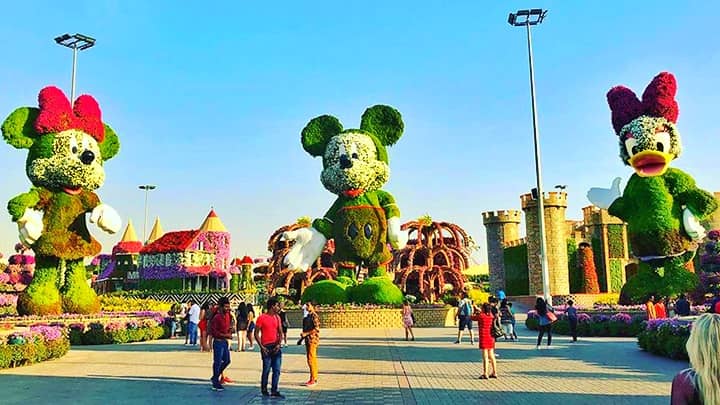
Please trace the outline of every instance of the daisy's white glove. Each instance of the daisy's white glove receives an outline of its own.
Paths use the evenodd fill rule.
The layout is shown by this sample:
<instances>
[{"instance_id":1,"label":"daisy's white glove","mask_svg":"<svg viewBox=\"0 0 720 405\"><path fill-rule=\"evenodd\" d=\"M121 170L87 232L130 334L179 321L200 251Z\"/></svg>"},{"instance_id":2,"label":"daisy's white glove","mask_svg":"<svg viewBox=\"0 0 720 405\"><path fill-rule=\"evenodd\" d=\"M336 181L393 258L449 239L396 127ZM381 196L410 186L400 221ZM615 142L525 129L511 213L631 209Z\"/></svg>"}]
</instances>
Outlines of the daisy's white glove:
<instances>
[{"instance_id":1,"label":"daisy's white glove","mask_svg":"<svg viewBox=\"0 0 720 405\"><path fill-rule=\"evenodd\" d=\"M702 240L705 236L705 230L696 217L688 207L683 206L683 228L690 238L694 241Z\"/></svg>"},{"instance_id":2,"label":"daisy's white glove","mask_svg":"<svg viewBox=\"0 0 720 405\"><path fill-rule=\"evenodd\" d=\"M310 226L309 228L302 228L292 231L288 231L283 233L281 240L290 241L295 241L295 243L285 257L283 262L290 270L303 271L307 270L315 261L322 252L327 240L320 232Z\"/></svg>"},{"instance_id":3,"label":"daisy's white glove","mask_svg":"<svg viewBox=\"0 0 720 405\"><path fill-rule=\"evenodd\" d=\"M113 234L119 231L122 224L121 219L115 209L106 204L100 204L92 210L89 220L92 223L96 223L99 228L108 233Z\"/></svg>"},{"instance_id":4,"label":"daisy's white glove","mask_svg":"<svg viewBox=\"0 0 720 405\"><path fill-rule=\"evenodd\" d=\"M621 178L618 177L613 180L611 187L609 189L599 188L592 188L588 191L587 196L588 200L594 205L602 209L608 209L615 200L621 196L620 187Z\"/></svg>"}]
</instances>

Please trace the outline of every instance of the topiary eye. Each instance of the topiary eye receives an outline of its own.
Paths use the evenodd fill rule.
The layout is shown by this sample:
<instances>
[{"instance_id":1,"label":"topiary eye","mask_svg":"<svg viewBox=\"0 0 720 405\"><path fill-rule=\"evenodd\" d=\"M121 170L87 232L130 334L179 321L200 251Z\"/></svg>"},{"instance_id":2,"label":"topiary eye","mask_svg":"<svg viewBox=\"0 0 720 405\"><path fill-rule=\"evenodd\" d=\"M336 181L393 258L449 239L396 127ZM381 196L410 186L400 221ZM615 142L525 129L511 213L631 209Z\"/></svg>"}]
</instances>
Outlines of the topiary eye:
<instances>
[{"instance_id":1,"label":"topiary eye","mask_svg":"<svg viewBox=\"0 0 720 405\"><path fill-rule=\"evenodd\" d=\"M351 155L353 159L358 159L358 154L356 153L352 153L352 155Z\"/></svg>"}]
</instances>

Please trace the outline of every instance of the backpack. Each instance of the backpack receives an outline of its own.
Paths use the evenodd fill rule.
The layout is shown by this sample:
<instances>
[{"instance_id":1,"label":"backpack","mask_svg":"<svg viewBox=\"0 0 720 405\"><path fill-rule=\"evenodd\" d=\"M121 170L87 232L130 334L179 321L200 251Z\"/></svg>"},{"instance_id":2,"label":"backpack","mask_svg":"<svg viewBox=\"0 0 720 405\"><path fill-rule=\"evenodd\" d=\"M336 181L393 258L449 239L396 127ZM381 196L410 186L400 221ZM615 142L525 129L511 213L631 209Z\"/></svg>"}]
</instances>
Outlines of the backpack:
<instances>
[{"instance_id":1,"label":"backpack","mask_svg":"<svg viewBox=\"0 0 720 405\"><path fill-rule=\"evenodd\" d=\"M466 299L462 305L460 311L460 315L464 316L468 316L472 314L472 308L469 300Z\"/></svg>"}]
</instances>

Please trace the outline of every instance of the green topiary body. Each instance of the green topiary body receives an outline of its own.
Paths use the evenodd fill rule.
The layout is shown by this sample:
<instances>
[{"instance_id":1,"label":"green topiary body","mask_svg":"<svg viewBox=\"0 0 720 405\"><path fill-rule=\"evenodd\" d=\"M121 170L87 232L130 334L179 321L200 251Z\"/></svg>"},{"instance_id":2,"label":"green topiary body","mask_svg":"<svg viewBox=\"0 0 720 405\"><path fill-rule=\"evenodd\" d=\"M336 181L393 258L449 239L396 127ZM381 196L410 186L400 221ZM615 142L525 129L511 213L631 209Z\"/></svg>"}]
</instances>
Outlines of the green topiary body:
<instances>
[{"instance_id":1,"label":"green topiary body","mask_svg":"<svg viewBox=\"0 0 720 405\"><path fill-rule=\"evenodd\" d=\"M346 290L346 285L333 280L321 280L307 287L303 293L301 298L303 302L314 302L321 305L331 305L339 303L344 303L348 302L348 298Z\"/></svg>"},{"instance_id":2,"label":"green topiary body","mask_svg":"<svg viewBox=\"0 0 720 405\"><path fill-rule=\"evenodd\" d=\"M363 283L353 287L348 287L348 295L351 302L362 304L402 304L404 297L402 291L391 280L384 276L367 278Z\"/></svg>"}]
</instances>

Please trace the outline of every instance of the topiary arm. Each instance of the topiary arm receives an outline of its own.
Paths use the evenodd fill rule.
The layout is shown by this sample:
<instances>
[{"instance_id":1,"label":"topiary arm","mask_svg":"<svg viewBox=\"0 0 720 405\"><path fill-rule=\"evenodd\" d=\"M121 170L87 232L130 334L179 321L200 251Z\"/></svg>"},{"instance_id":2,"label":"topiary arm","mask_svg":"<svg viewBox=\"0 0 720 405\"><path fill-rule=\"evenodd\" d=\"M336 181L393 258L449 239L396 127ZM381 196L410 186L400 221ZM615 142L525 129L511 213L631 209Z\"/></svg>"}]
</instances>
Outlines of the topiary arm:
<instances>
[{"instance_id":1,"label":"topiary arm","mask_svg":"<svg viewBox=\"0 0 720 405\"><path fill-rule=\"evenodd\" d=\"M697 216L701 219L708 217L718 208L718 202L713 195L708 192L697 187L693 178L689 174L677 169L668 172L666 183L671 194L679 203L688 207Z\"/></svg>"},{"instance_id":2,"label":"topiary arm","mask_svg":"<svg viewBox=\"0 0 720 405\"><path fill-rule=\"evenodd\" d=\"M618 197L608 208L609 214L619 218L626 222L629 216L627 212L627 207L628 203L627 198L623 197Z\"/></svg>"},{"instance_id":3,"label":"topiary arm","mask_svg":"<svg viewBox=\"0 0 720 405\"><path fill-rule=\"evenodd\" d=\"M26 208L34 208L40 201L40 195L37 188L32 188L29 192L21 194L11 199L8 203L7 207L13 222L17 221L24 215Z\"/></svg>"},{"instance_id":4,"label":"topiary arm","mask_svg":"<svg viewBox=\"0 0 720 405\"><path fill-rule=\"evenodd\" d=\"M400 217L400 211L393 196L389 193L382 190L377 191L378 200L381 206L385 212L387 218Z\"/></svg>"},{"instance_id":5,"label":"topiary arm","mask_svg":"<svg viewBox=\"0 0 720 405\"><path fill-rule=\"evenodd\" d=\"M312 223L312 227L322 234L327 240L333 238L333 226L337 219L337 213L340 208L342 208L342 203L339 197L327 212L323 218L319 218L315 219Z\"/></svg>"}]
</instances>

